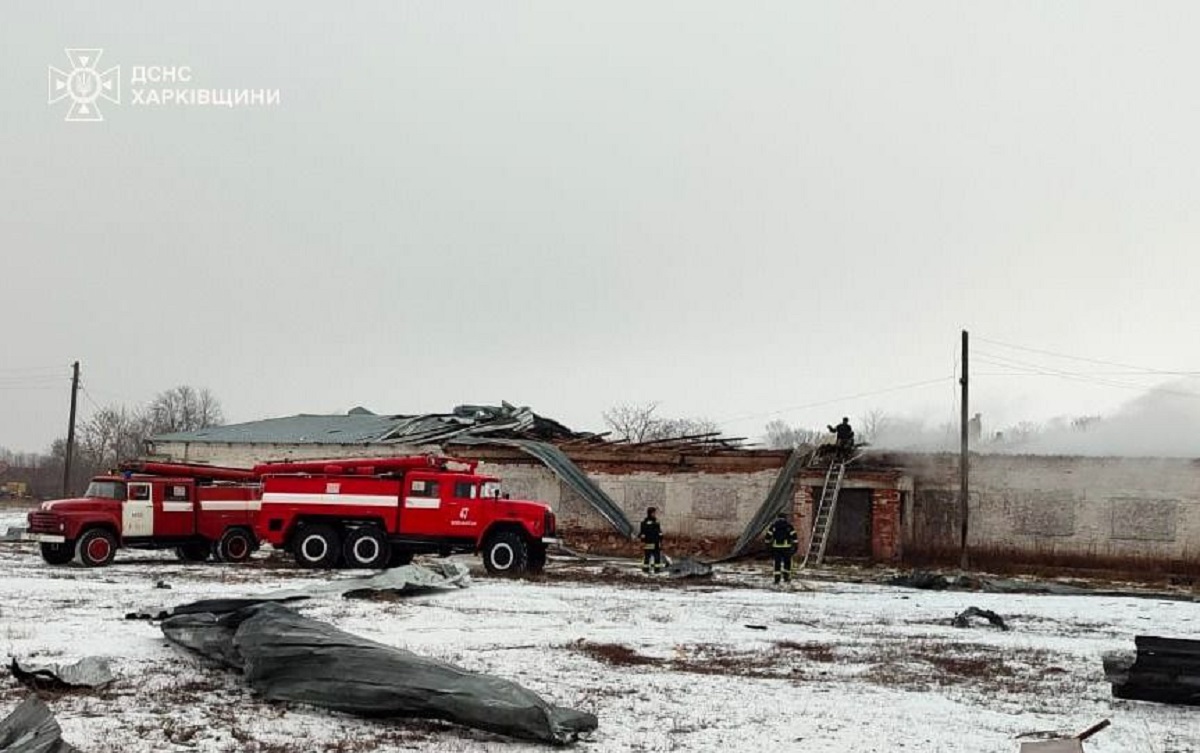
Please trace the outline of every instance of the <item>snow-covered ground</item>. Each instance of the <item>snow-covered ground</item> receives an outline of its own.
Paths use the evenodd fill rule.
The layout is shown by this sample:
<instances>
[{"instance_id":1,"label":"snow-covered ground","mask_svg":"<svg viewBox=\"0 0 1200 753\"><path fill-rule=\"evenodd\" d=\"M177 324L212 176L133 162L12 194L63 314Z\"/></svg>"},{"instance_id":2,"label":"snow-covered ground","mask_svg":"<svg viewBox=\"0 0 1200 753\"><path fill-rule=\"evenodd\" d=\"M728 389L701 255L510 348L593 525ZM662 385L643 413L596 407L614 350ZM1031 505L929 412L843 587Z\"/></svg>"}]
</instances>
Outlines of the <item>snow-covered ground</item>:
<instances>
[{"instance_id":1,"label":"snow-covered ground","mask_svg":"<svg viewBox=\"0 0 1200 753\"><path fill-rule=\"evenodd\" d=\"M807 581L786 592L767 588L765 572L748 567L722 571L715 581L689 583L644 579L634 573L554 562L546 578L537 582L476 579L468 589L403 599L365 601L330 598L297 608L351 632L523 683L554 703L590 710L600 717L599 731L576 746L583 751L696 751L1015 752L1031 732L1075 733L1106 717L1114 723L1086 745L1094 753L1177 753L1200 751L1200 709L1113 700L1101 669L1102 652L1132 648L1136 633L1200 638L1200 603L1130 598L929 592L870 585ZM48 697L69 739L87 751L211 751L534 750L540 747L437 723L363 720L306 707L268 704L256 701L237 678L165 642L156 624L122 619L128 611L209 597L253 594L354 573L320 574L272 566L183 565L155 553L121 553L112 568L47 567L28 545L0 545L0 652L26 660L69 661L92 653L111 657L119 681L107 690ZM1013 629L953 628L948 620L968 605L996 610ZM6 713L26 691L10 677L0 680L0 713Z\"/></svg>"}]
</instances>

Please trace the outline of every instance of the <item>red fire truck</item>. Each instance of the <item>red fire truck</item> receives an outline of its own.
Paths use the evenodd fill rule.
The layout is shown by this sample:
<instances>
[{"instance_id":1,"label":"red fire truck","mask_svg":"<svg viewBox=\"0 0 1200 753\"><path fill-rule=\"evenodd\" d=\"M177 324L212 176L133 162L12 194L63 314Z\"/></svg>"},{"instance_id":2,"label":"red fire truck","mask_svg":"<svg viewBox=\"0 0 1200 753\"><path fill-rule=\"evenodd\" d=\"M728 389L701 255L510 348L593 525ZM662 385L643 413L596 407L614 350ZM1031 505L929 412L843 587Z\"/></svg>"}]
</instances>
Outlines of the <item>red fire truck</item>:
<instances>
[{"instance_id":1,"label":"red fire truck","mask_svg":"<svg viewBox=\"0 0 1200 753\"><path fill-rule=\"evenodd\" d=\"M203 561L212 556L227 563L246 560L258 545L253 533L261 493L257 476L248 470L184 464L138 463L125 465L123 472L94 477L82 497L45 502L29 515L25 539L39 542L43 559L49 564L66 564L73 559L88 567L109 565L118 548L173 549L184 561Z\"/></svg>"},{"instance_id":2,"label":"red fire truck","mask_svg":"<svg viewBox=\"0 0 1200 753\"><path fill-rule=\"evenodd\" d=\"M260 540L291 551L299 565L324 569L342 564L363 569L405 564L417 553L481 552L486 569L493 574L515 574L544 567L547 545L556 539L555 515L546 503L501 498L498 478L476 474L475 462L432 456L405 457L327 460L259 465L253 470L262 480L261 508L256 532Z\"/></svg>"}]
</instances>

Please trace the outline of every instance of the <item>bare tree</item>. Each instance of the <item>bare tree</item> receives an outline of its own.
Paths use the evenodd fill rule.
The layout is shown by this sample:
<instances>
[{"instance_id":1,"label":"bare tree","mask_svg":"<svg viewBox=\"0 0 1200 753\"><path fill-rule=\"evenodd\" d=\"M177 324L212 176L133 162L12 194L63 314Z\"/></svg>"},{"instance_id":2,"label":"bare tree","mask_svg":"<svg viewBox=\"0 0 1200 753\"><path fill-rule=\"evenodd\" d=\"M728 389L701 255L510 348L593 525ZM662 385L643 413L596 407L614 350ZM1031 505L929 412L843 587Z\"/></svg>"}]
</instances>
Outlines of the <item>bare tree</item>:
<instances>
[{"instance_id":1,"label":"bare tree","mask_svg":"<svg viewBox=\"0 0 1200 753\"><path fill-rule=\"evenodd\" d=\"M142 443L152 428L152 415L148 410L129 409L123 406L109 406L95 413L80 426L78 447L81 461L94 469L103 470L115 467L123 460L135 457L141 453Z\"/></svg>"},{"instance_id":2,"label":"bare tree","mask_svg":"<svg viewBox=\"0 0 1200 753\"><path fill-rule=\"evenodd\" d=\"M619 405L603 412L603 419L609 429L620 438L634 443L708 434L720 434L720 429L715 420L708 418L661 418L655 415L658 403L649 403L641 405Z\"/></svg>"},{"instance_id":3,"label":"bare tree","mask_svg":"<svg viewBox=\"0 0 1200 753\"><path fill-rule=\"evenodd\" d=\"M1043 433L1043 429L1041 425L1031 421L1022 421L1009 427L998 433L998 435L1005 444L1018 446L1030 442L1034 440Z\"/></svg>"},{"instance_id":4,"label":"bare tree","mask_svg":"<svg viewBox=\"0 0 1200 753\"><path fill-rule=\"evenodd\" d=\"M658 403L651 403L643 405L618 405L603 412L602 417L608 428L622 439L632 442L641 442L649 439L648 435L659 420L653 415Z\"/></svg>"},{"instance_id":5,"label":"bare tree","mask_svg":"<svg viewBox=\"0 0 1200 753\"><path fill-rule=\"evenodd\" d=\"M879 408L874 408L859 418L860 426L859 435L862 441L873 442L877 440L881 432L885 430L890 422L889 418L885 412Z\"/></svg>"},{"instance_id":6,"label":"bare tree","mask_svg":"<svg viewBox=\"0 0 1200 753\"><path fill-rule=\"evenodd\" d=\"M224 420L219 402L209 390L182 385L158 394L146 407L132 407L113 405L102 408L78 425L76 448L69 485L72 491L82 489L90 477L116 467L122 461L142 455L145 439L156 434L179 431L190 431L220 424ZM46 469L60 475L65 457L65 440L59 438L52 445L44 463Z\"/></svg>"},{"instance_id":7,"label":"bare tree","mask_svg":"<svg viewBox=\"0 0 1200 753\"><path fill-rule=\"evenodd\" d=\"M815 445L820 439L823 433L817 430L794 427L779 419L775 419L765 425L765 443L769 449L792 449L806 445Z\"/></svg>"},{"instance_id":8,"label":"bare tree","mask_svg":"<svg viewBox=\"0 0 1200 753\"><path fill-rule=\"evenodd\" d=\"M653 425L648 433L647 440L666 439L680 437L719 434L721 430L713 419L702 418L680 418L660 419Z\"/></svg>"},{"instance_id":9,"label":"bare tree","mask_svg":"<svg viewBox=\"0 0 1200 753\"><path fill-rule=\"evenodd\" d=\"M187 385L181 385L159 393L150 404L149 409L151 419L150 434L192 431L222 424L224 419L220 403L207 388L197 389Z\"/></svg>"}]
</instances>

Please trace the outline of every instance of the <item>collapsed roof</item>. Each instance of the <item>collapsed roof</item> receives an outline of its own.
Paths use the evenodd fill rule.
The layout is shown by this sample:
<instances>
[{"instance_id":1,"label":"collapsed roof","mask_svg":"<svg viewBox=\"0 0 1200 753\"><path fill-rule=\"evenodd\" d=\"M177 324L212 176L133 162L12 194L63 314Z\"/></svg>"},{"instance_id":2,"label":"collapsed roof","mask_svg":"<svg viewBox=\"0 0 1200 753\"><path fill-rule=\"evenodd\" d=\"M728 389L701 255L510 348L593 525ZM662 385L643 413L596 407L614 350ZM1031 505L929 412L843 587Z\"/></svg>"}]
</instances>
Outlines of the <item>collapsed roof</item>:
<instances>
[{"instance_id":1,"label":"collapsed roof","mask_svg":"<svg viewBox=\"0 0 1200 753\"><path fill-rule=\"evenodd\" d=\"M149 439L154 442L246 443L265 444L358 444L391 443L406 445L440 444L447 442L469 442L476 439L530 439L544 441L564 441L598 439L599 435L587 432L576 432L556 421L536 414L529 407L517 407L503 401L500 406L460 405L447 414L403 415L377 415L359 407L346 414L318 415L307 414L156 435Z\"/></svg>"}]
</instances>

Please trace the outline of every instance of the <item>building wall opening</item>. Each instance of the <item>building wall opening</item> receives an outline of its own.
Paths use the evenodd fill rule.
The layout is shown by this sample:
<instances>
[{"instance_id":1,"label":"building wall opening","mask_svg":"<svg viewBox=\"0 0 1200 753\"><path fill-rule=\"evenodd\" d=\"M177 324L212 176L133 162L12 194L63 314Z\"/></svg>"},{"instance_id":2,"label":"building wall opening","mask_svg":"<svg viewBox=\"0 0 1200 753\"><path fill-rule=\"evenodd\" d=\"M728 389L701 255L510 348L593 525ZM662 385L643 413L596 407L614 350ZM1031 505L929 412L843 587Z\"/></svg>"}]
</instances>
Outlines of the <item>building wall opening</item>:
<instances>
[{"instance_id":1,"label":"building wall opening","mask_svg":"<svg viewBox=\"0 0 1200 753\"><path fill-rule=\"evenodd\" d=\"M872 556L872 493L870 489L843 489L840 494L825 555L832 557L843 557L868 558ZM819 499L820 489L816 489L816 494Z\"/></svg>"}]
</instances>

